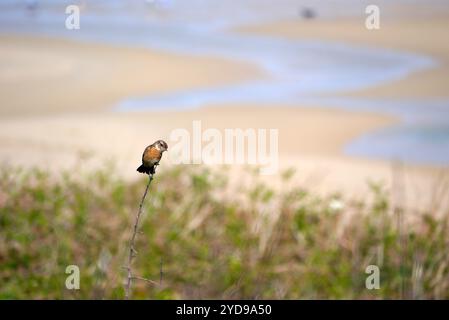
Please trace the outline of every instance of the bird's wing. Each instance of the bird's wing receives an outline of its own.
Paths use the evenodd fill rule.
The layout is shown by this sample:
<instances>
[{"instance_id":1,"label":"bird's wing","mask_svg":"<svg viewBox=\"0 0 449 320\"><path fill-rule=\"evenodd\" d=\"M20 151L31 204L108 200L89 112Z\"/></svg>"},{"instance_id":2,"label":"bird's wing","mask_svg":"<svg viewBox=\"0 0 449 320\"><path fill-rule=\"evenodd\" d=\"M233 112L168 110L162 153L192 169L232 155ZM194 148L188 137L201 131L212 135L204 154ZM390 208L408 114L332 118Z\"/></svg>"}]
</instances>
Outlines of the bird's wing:
<instances>
[{"instance_id":1,"label":"bird's wing","mask_svg":"<svg viewBox=\"0 0 449 320\"><path fill-rule=\"evenodd\" d=\"M145 154L146 156L148 149L149 151L149 147L150 149L152 145L150 145L146 147L142 155L142 162L144 162Z\"/></svg>"}]
</instances>

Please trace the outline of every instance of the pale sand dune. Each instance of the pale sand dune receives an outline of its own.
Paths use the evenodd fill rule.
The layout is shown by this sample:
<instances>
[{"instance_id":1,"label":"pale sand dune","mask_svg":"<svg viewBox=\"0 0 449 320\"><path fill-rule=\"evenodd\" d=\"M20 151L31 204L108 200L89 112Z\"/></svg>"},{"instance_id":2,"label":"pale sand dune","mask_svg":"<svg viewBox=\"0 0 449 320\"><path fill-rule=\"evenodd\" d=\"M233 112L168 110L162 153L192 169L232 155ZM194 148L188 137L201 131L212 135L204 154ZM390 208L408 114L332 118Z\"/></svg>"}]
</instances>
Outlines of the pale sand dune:
<instances>
[{"instance_id":1,"label":"pale sand dune","mask_svg":"<svg viewBox=\"0 0 449 320\"><path fill-rule=\"evenodd\" d=\"M108 112L96 113L29 117L24 119L14 118L2 120L0 131L1 159L12 164L31 165L41 165L51 167L71 167L78 159L79 153L95 155L102 159L115 158L129 164L122 172L134 174L134 166L139 162L143 147L160 137L170 142L170 132L178 128L184 128L192 132L192 122L200 119L202 129L215 128L223 133L226 128L259 129L257 128L279 129L279 151L281 155L290 156L310 155L327 156L337 156L341 154L341 149L347 141L369 130L392 124L395 120L385 116L359 112L349 112L316 108L304 108L237 106L217 106L180 112L112 113ZM33 154L33 163L29 163L27 154Z\"/></svg>"},{"instance_id":2,"label":"pale sand dune","mask_svg":"<svg viewBox=\"0 0 449 320\"><path fill-rule=\"evenodd\" d=\"M141 49L134 49L46 38L0 36L0 95L1 99L0 116L11 116L36 115L72 112L87 112L106 110L121 99L131 96L147 95L153 93L164 93L174 90L187 89L243 81L264 76L257 68L247 64L217 58L184 56Z\"/></svg>"},{"instance_id":3,"label":"pale sand dune","mask_svg":"<svg viewBox=\"0 0 449 320\"><path fill-rule=\"evenodd\" d=\"M351 96L360 96L382 98L449 98L449 43L446 39L449 28L449 16L446 12L443 16L420 18L415 14L410 13L408 19L403 15L399 18L381 19L380 30L370 30L365 28L364 15L357 19L352 18L325 20L318 19L307 21L299 20L274 22L263 25L252 25L239 28L239 32L259 34L297 39L336 41L344 43L401 50L429 55L435 58L440 65L436 68L414 73L405 79L352 93Z\"/></svg>"}]
</instances>

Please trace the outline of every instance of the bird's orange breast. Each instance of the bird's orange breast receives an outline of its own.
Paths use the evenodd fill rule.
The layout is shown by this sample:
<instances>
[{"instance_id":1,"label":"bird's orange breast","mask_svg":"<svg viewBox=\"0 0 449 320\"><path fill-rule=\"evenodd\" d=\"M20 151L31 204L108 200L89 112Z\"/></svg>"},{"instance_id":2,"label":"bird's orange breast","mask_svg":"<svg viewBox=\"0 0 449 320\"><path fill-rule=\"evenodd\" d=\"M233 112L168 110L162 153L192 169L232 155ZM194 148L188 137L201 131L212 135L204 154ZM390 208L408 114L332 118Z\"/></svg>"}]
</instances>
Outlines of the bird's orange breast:
<instances>
[{"instance_id":1,"label":"bird's orange breast","mask_svg":"<svg viewBox=\"0 0 449 320\"><path fill-rule=\"evenodd\" d=\"M161 152L157 149L154 147L150 147L146 149L143 156L143 161L145 164L149 164L151 165L159 161L161 157Z\"/></svg>"}]
</instances>

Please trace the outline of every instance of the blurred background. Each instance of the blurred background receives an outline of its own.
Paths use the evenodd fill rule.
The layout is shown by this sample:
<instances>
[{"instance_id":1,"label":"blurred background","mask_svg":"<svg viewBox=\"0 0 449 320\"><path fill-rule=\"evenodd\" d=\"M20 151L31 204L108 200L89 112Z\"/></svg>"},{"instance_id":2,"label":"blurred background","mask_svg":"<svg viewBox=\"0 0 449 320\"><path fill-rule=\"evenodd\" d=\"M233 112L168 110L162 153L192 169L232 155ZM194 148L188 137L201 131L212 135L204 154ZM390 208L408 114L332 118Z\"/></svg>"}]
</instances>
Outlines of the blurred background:
<instances>
[{"instance_id":1,"label":"blurred background","mask_svg":"<svg viewBox=\"0 0 449 320\"><path fill-rule=\"evenodd\" d=\"M447 246L449 138L449 46L447 41L449 0L365 1L246 0L235 2L220 0L96 0L88 1L38 0L0 1L0 9L0 283L0 298L123 298L123 265L130 229L145 182L136 172L144 147L161 138L172 144L169 134L180 127L192 131L192 121L200 120L203 128L279 129L279 174L261 177L255 165L176 165L169 153L164 157L146 207L135 268L144 276L158 279L162 263L164 279L158 287L136 282L133 298L448 298L449 277ZM81 266L81 290L72 291L65 288L65 266L72 264ZM371 264L380 266L382 281L380 290L365 289L366 267ZM366 28L371 12L366 11L369 4L379 7L379 29ZM66 27L71 20L70 4L79 9L79 28Z\"/></svg>"}]
</instances>

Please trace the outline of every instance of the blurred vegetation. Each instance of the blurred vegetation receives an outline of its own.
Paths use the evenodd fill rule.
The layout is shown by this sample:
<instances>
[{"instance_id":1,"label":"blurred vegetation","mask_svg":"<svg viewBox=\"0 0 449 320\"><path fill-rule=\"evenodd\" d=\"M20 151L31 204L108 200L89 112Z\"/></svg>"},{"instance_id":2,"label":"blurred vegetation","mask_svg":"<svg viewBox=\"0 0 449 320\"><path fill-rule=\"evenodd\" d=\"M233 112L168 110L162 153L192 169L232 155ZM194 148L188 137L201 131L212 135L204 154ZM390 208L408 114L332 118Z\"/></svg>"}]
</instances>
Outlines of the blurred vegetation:
<instances>
[{"instance_id":1,"label":"blurred vegetation","mask_svg":"<svg viewBox=\"0 0 449 320\"><path fill-rule=\"evenodd\" d=\"M338 195L321 198L301 188L291 186L289 181L294 174L292 170L283 172L284 188L275 190L259 181L256 174L250 186L231 190L240 197L227 196L229 187L225 172L218 174L201 167L187 166L158 172L149 192L136 245L138 254L134 262L134 274L159 282L161 261L163 274L162 285L154 285L138 280L134 280L132 299L216 298L221 299L305 298L368 299L391 298L449 298L448 215L436 218L431 212L411 213L391 209L388 193L379 185L373 185L370 197L363 203L354 203ZM146 182L144 178L136 183L129 183L113 175L109 169L86 175L67 173L57 175L37 170L2 168L0 181L0 299L120 299L124 297L125 263L131 229ZM67 265L79 265L81 277L80 290L68 290L65 286ZM372 264L380 267L380 290L366 290L366 267ZM409 214L413 214L413 223L400 221Z\"/></svg>"}]
</instances>

